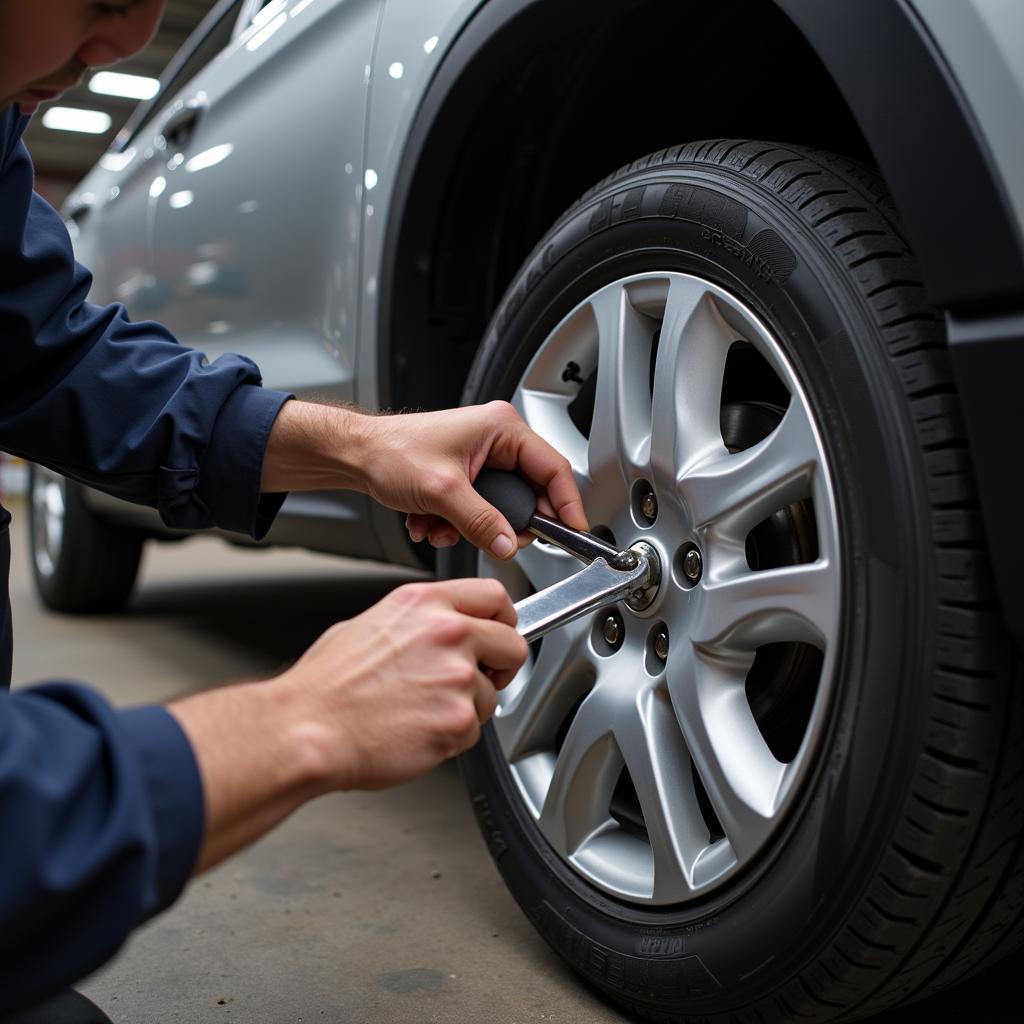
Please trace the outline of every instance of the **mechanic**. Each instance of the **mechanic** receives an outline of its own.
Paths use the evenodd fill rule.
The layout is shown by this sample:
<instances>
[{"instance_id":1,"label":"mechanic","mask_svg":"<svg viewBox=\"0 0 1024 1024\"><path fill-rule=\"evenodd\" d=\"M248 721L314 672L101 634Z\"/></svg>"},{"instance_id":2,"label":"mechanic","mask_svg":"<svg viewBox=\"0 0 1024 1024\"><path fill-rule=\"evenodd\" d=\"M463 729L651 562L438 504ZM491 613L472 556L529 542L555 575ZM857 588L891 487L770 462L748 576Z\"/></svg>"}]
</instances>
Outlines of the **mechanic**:
<instances>
[{"instance_id":1,"label":"mechanic","mask_svg":"<svg viewBox=\"0 0 1024 1024\"><path fill-rule=\"evenodd\" d=\"M9 693L11 656L10 610L4 585L0 620L0 1012L20 1021L106 1021L90 1002L67 987L111 958L132 930L176 900L188 880L267 832L305 801L332 790L383 788L412 778L471 746L526 652L509 598L496 581L467 579L401 587L360 616L330 628L288 671L268 681L238 684L162 705L115 711L95 690L63 680ZM94 66L109 65L146 45L158 23L164 0L37 0L2 2L0 16L0 447L127 499L155 506L170 527L218 527L263 537L289 489L352 488L404 513L411 538L444 547L463 537L505 559L527 540L471 489L471 480L484 464L523 471L561 519L581 529L588 525L568 464L503 404L423 414L380 416L302 402L262 387L256 365L228 354L211 363L155 323L132 323L121 305L89 305L90 274L76 262L61 217L32 191L33 171L21 134L38 103L69 87ZM9 569L8 513L0 516L0 572Z\"/></svg>"}]
</instances>

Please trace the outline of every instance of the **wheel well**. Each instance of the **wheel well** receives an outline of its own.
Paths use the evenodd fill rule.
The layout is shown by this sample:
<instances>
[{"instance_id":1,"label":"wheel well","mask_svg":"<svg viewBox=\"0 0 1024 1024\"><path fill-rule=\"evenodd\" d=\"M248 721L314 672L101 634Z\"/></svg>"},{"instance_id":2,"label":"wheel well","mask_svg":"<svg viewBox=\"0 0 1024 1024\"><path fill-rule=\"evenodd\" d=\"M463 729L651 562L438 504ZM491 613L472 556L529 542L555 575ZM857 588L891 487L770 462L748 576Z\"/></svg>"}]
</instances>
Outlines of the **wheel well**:
<instances>
[{"instance_id":1,"label":"wheel well","mask_svg":"<svg viewBox=\"0 0 1024 1024\"><path fill-rule=\"evenodd\" d=\"M451 61L461 43L467 56L449 83L439 72L421 109L419 139L413 133L403 166L385 258L380 345L381 401L393 408L436 408L457 405L468 370L495 306L526 256L563 211L604 176L656 149L704 138L750 138L818 146L870 161L868 146L833 81L805 39L771 0L720 0L714 4L681 4L676 0L633 0L612 13L588 0L547 0L539 4L521 4L481 41L473 39L472 22L447 59ZM503 6L491 0L476 21Z\"/></svg>"}]
</instances>

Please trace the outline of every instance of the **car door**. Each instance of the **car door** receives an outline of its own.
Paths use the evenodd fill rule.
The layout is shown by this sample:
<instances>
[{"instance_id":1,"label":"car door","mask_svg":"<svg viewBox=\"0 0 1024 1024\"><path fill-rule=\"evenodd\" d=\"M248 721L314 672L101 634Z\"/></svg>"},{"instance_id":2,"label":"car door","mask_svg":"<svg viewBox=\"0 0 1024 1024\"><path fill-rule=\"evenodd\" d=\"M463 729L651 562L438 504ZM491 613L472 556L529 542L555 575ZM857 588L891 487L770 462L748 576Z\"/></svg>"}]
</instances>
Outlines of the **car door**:
<instances>
[{"instance_id":1,"label":"car door","mask_svg":"<svg viewBox=\"0 0 1024 1024\"><path fill-rule=\"evenodd\" d=\"M169 158L153 211L152 269L158 302L154 312L184 343L204 350L211 358L224 351L245 352L260 365L267 385L351 399L357 317L360 215L364 131L369 79L367 74L380 7L379 0L274 0L255 4L226 50L183 87L163 128Z\"/></svg>"},{"instance_id":2,"label":"car door","mask_svg":"<svg viewBox=\"0 0 1024 1024\"><path fill-rule=\"evenodd\" d=\"M66 201L63 211L74 241L77 258L91 269L94 279L90 297L96 302L124 301L134 319L151 318L162 304L150 263L152 207L164 184L168 155L161 129L172 107L171 100L180 89L223 50L231 38L247 0L219 0L172 60L162 77L159 95L137 108L108 151Z\"/></svg>"}]
</instances>

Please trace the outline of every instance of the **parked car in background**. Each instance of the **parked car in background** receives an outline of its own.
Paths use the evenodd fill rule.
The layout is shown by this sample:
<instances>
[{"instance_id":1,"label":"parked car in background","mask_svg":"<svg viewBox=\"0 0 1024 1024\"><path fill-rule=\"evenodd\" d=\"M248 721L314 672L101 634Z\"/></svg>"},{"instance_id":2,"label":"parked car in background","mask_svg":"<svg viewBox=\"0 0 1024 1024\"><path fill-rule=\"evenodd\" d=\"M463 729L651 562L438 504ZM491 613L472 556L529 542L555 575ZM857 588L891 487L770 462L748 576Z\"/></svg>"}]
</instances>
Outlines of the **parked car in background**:
<instances>
[{"instance_id":1,"label":"parked car in background","mask_svg":"<svg viewBox=\"0 0 1024 1024\"><path fill-rule=\"evenodd\" d=\"M856 1020L922 997L992 964L1024 939L1022 555L1014 533L1023 498L1010 425L1024 362L1024 7L1001 0L671 0L271 0L220 0L65 208L80 260L95 270L92 301L124 301L135 319L159 318L188 346L253 356L271 387L378 408L436 408L503 397L572 461L594 529L624 546L646 541L658 555L661 583L647 604L622 603L546 636L501 699L495 720L463 764L473 807L502 877L540 933L581 975L628 1009L653 1020L724 1022ZM34 571L44 601L67 612L118 608L130 595L143 542L170 536L153 516L35 466L31 486ZM517 599L575 571L566 555L537 542L506 566L461 547L437 559L409 544L400 517L357 494L333 493L290 497L267 542L431 567L443 574L496 574Z\"/></svg>"}]
</instances>

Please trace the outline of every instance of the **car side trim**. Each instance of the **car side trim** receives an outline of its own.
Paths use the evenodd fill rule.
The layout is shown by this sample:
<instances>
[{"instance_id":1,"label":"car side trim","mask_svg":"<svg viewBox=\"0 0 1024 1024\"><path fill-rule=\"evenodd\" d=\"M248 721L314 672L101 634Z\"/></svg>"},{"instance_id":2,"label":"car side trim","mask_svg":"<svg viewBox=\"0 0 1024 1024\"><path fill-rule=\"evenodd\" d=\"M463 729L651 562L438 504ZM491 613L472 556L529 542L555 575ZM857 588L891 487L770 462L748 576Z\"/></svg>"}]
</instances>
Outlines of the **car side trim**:
<instances>
[{"instance_id":1,"label":"car side trim","mask_svg":"<svg viewBox=\"0 0 1024 1024\"><path fill-rule=\"evenodd\" d=\"M1020 404L1020 383L1024 378L1024 314L969 317L947 316L950 349L965 417L978 488L982 497L982 513L991 556L992 568L1007 624L1024 651L1024 549L1020 537L1020 521L1024 504L1024 475L1016 445L1021 430L1014 414Z\"/></svg>"},{"instance_id":2,"label":"car side trim","mask_svg":"<svg viewBox=\"0 0 1024 1024\"><path fill-rule=\"evenodd\" d=\"M1016 524L1024 503L1024 485L1009 453L1008 416L1019 402L1019 382L1024 376L1024 252L1013 210L974 117L950 69L906 0L863 0L855 4L839 0L774 0L815 48L853 112L888 183L922 267L931 301L947 312L948 341L970 443L994 576L1007 625L1024 649L1024 553Z\"/></svg>"},{"instance_id":3,"label":"car side trim","mask_svg":"<svg viewBox=\"0 0 1024 1024\"><path fill-rule=\"evenodd\" d=\"M931 300L940 308L973 309L1013 308L1020 301L1024 270L1024 251L1010 206L972 115L950 69L905 0L774 0L816 50L856 118L890 187L922 267Z\"/></svg>"}]
</instances>

